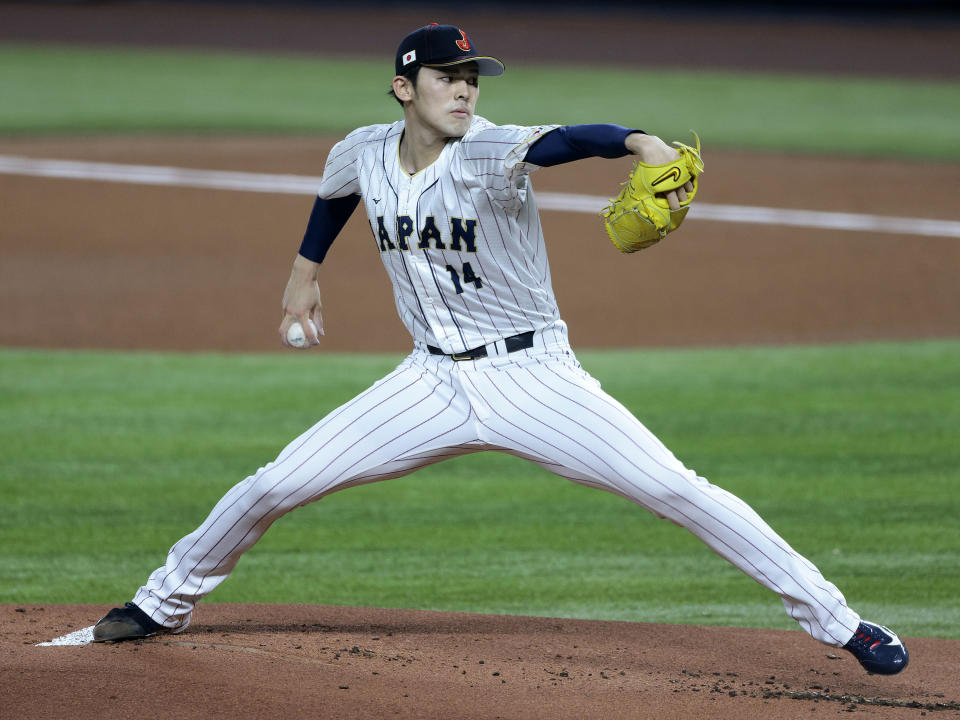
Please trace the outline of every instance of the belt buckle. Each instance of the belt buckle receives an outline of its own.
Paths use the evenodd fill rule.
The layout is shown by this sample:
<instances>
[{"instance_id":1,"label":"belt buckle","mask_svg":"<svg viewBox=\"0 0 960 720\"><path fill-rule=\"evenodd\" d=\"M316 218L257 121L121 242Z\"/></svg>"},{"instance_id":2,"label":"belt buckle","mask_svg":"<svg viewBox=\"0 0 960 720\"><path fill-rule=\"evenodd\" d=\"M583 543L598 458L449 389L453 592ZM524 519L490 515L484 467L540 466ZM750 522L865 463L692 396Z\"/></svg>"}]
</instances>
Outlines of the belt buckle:
<instances>
[{"instance_id":1,"label":"belt buckle","mask_svg":"<svg viewBox=\"0 0 960 720\"><path fill-rule=\"evenodd\" d=\"M471 355L467 354L466 355L453 353L449 356L455 361L463 361L472 360L473 358Z\"/></svg>"}]
</instances>

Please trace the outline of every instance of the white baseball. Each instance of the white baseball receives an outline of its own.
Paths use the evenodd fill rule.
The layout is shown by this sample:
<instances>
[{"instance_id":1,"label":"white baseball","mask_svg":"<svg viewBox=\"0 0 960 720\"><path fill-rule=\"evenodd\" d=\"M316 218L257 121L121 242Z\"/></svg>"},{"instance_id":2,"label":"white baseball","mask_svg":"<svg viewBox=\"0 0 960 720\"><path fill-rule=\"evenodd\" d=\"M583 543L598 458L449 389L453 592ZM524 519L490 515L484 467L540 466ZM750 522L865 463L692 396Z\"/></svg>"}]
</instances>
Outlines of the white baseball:
<instances>
[{"instance_id":1,"label":"white baseball","mask_svg":"<svg viewBox=\"0 0 960 720\"><path fill-rule=\"evenodd\" d=\"M294 321L288 329L286 336L288 343L292 346L300 349L309 347L309 343L303 327L299 321ZM314 335L317 335L317 328L311 318L307 320Z\"/></svg>"}]
</instances>

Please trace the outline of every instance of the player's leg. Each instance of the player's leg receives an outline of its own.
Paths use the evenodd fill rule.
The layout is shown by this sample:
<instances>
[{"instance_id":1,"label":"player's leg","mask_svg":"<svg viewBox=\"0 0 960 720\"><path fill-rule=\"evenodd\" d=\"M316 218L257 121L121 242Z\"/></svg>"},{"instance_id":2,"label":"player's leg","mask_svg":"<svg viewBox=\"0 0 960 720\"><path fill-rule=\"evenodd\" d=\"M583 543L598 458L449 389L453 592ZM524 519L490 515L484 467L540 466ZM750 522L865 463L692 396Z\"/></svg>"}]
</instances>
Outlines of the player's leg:
<instances>
[{"instance_id":1,"label":"player's leg","mask_svg":"<svg viewBox=\"0 0 960 720\"><path fill-rule=\"evenodd\" d=\"M838 647L846 643L858 626L859 616L848 608L842 595L811 563L796 552L743 501L689 470L625 408L599 388L599 384L581 369L572 356L559 354L497 367L491 366L465 375L477 413L487 430L485 439L576 482L614 492L691 531L716 552L781 597L790 615L815 638Z\"/></svg>"},{"instance_id":2,"label":"player's leg","mask_svg":"<svg viewBox=\"0 0 960 720\"><path fill-rule=\"evenodd\" d=\"M287 446L275 460L229 490L199 527L170 548L166 564L155 571L136 595L133 602L155 622L174 632L187 626L194 604L226 578L244 552L254 545L275 520L291 510L346 487L401 476L426 465L469 451L472 428L466 399L454 389L443 366L424 353L415 353L392 373L326 417Z\"/></svg>"}]
</instances>

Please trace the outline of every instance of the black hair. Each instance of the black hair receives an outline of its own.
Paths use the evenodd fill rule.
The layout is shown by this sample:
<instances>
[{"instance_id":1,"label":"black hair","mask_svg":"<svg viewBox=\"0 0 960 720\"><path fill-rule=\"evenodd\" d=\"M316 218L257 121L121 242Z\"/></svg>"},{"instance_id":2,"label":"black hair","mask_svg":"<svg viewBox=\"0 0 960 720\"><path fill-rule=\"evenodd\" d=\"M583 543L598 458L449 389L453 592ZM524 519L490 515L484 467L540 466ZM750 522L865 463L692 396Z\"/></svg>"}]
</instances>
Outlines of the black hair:
<instances>
[{"instance_id":1,"label":"black hair","mask_svg":"<svg viewBox=\"0 0 960 720\"><path fill-rule=\"evenodd\" d=\"M421 65L417 64L412 68L401 73L401 76L407 78L413 86L414 90L416 90L418 77ZM403 101L396 97L396 96L391 86L388 94L396 99L399 104L403 105Z\"/></svg>"}]
</instances>

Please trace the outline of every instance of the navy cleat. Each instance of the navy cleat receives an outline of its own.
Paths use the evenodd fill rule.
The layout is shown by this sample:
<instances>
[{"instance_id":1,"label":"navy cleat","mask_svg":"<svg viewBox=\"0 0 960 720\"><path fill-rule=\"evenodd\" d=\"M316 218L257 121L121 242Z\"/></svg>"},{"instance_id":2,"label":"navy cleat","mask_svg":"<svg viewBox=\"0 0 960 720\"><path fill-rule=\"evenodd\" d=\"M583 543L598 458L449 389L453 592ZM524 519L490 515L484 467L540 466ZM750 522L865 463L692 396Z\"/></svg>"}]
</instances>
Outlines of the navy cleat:
<instances>
[{"instance_id":1,"label":"navy cleat","mask_svg":"<svg viewBox=\"0 0 960 720\"><path fill-rule=\"evenodd\" d=\"M140 639L152 636L163 630L162 626L144 613L138 606L131 602L127 602L123 608L114 608L95 625L93 631L93 642L118 641L132 639Z\"/></svg>"},{"instance_id":2,"label":"navy cleat","mask_svg":"<svg viewBox=\"0 0 960 720\"><path fill-rule=\"evenodd\" d=\"M866 670L871 673L887 675L897 674L907 667L909 660L909 654L900 639L888 628L862 620L857 630L844 648L852 653Z\"/></svg>"}]
</instances>

